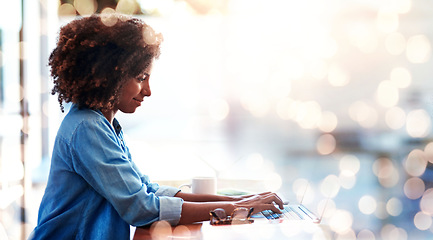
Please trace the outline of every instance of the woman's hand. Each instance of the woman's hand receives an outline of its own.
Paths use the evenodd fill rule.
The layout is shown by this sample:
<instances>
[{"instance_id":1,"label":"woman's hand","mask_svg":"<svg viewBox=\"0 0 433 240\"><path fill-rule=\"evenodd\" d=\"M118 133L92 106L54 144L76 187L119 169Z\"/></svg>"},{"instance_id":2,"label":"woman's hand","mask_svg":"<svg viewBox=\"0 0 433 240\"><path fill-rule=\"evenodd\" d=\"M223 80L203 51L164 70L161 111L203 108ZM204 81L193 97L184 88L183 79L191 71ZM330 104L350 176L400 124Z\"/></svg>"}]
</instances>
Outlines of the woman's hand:
<instances>
[{"instance_id":1,"label":"woman's hand","mask_svg":"<svg viewBox=\"0 0 433 240\"><path fill-rule=\"evenodd\" d=\"M179 224L187 224L195 222L209 220L209 212L217 208L222 208L229 215L238 207L254 208L253 214L266 210L270 210L277 213L281 213L280 209L283 209L283 202L275 193L267 192L258 194L242 196L227 196L211 195L193 194L178 192L176 196L184 199L181 216Z\"/></svg>"},{"instance_id":2,"label":"woman's hand","mask_svg":"<svg viewBox=\"0 0 433 240\"><path fill-rule=\"evenodd\" d=\"M253 207L254 209L254 213L260 212L266 210L271 210L277 213L281 213L280 209L283 209L283 202L280 197L279 198L277 194L270 192L264 192L266 193L255 194L253 195L239 196L239 200L235 201L234 204L235 207L244 207L249 208Z\"/></svg>"}]
</instances>

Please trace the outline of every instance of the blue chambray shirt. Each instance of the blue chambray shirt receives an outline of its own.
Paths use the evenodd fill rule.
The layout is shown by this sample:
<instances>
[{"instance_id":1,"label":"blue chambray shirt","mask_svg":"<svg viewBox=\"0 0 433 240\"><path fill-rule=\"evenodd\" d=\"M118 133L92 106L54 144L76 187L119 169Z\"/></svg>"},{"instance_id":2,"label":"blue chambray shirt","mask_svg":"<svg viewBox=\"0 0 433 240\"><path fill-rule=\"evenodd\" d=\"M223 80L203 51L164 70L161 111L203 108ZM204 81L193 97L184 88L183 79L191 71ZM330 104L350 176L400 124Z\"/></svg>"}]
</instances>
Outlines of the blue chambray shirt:
<instances>
[{"instance_id":1,"label":"blue chambray shirt","mask_svg":"<svg viewBox=\"0 0 433 240\"><path fill-rule=\"evenodd\" d=\"M71 109L64 119L58 131L54 147L48 181L38 214L38 223L29 239L100 239L109 240L130 239L130 225L137 226L147 225L159 220L165 220L174 225L179 221L183 202L181 198L173 197L179 190L173 187L163 186L150 182L148 176L142 174L132 160L128 149L124 142L123 132L117 120L111 125L101 112L88 109L78 109L77 105L72 105Z\"/></svg>"}]
</instances>

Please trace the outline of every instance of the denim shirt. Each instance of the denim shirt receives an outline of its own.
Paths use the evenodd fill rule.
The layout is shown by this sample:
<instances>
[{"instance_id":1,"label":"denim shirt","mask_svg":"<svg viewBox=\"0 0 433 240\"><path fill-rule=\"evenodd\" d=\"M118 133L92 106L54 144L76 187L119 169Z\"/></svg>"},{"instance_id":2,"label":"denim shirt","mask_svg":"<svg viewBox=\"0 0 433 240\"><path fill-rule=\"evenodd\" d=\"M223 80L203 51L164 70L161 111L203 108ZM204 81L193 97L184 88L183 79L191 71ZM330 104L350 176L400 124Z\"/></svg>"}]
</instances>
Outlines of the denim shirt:
<instances>
[{"instance_id":1,"label":"denim shirt","mask_svg":"<svg viewBox=\"0 0 433 240\"><path fill-rule=\"evenodd\" d=\"M101 112L88 109L78 109L77 105L72 105L71 109L64 119L58 131L52 156L51 165L48 181L38 214L38 223L31 235L30 239L130 239L130 226L141 226L148 225L155 221L164 220L174 225L179 221L183 202L181 198L173 197L179 190L175 188L151 183L148 176L142 174L132 160L128 149L124 142L123 133L118 122L115 118L112 126Z\"/></svg>"}]
</instances>

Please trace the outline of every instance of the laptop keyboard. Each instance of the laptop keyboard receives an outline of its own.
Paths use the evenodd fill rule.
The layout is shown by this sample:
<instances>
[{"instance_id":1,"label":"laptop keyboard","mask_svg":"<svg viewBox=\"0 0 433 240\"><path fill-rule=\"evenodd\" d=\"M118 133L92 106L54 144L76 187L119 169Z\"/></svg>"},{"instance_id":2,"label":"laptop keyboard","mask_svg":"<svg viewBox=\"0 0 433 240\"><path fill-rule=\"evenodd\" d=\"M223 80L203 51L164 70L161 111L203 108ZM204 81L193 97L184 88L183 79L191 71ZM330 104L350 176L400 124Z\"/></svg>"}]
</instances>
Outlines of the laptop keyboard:
<instances>
[{"instance_id":1,"label":"laptop keyboard","mask_svg":"<svg viewBox=\"0 0 433 240\"><path fill-rule=\"evenodd\" d=\"M304 211L300 208L295 206L284 206L284 209L281 210L281 214L273 212L274 211L268 210L262 211L262 213L267 219L272 220L279 219L298 220L302 220L309 216L303 212Z\"/></svg>"}]
</instances>

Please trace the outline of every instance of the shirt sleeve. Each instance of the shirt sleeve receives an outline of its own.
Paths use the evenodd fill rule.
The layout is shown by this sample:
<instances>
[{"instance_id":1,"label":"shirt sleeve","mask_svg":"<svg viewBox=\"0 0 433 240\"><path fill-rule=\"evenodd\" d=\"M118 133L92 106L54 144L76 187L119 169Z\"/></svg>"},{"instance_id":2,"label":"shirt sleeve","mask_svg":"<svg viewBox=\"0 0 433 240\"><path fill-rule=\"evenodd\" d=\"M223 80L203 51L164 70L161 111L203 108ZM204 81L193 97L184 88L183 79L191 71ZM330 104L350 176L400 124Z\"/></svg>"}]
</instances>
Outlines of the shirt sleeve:
<instances>
[{"instance_id":1,"label":"shirt sleeve","mask_svg":"<svg viewBox=\"0 0 433 240\"><path fill-rule=\"evenodd\" d=\"M132 160L131 162L132 166L137 173L138 175L139 173L142 183L144 183L145 184L147 188L147 192L149 193L151 192L156 193L160 187L159 184L151 182L150 181L149 177L146 175L142 174L138 167L136 165ZM127 149L129 158L131 159L131 155L129 154L129 150L126 146ZM173 197L177 192L172 195Z\"/></svg>"},{"instance_id":2,"label":"shirt sleeve","mask_svg":"<svg viewBox=\"0 0 433 240\"><path fill-rule=\"evenodd\" d=\"M121 139L118 138L109 122L95 120L82 122L80 126L76 129L71 139L73 162L73 166L76 172L82 176L96 191L110 202L122 218L131 225L136 226L143 226L159 220L165 220L173 224L177 224L179 220L183 202L181 198L174 197L176 190L169 187L148 185L155 190L148 189L147 185L142 180L141 173L136 170L134 164L129 157L126 148Z\"/></svg>"},{"instance_id":3,"label":"shirt sleeve","mask_svg":"<svg viewBox=\"0 0 433 240\"><path fill-rule=\"evenodd\" d=\"M167 221L172 225L176 225L179 221L180 219L183 201L183 199L174 197L180 190L176 188L167 186L160 186L156 193L155 194L159 197L160 201L160 219L163 219Z\"/></svg>"}]
</instances>

